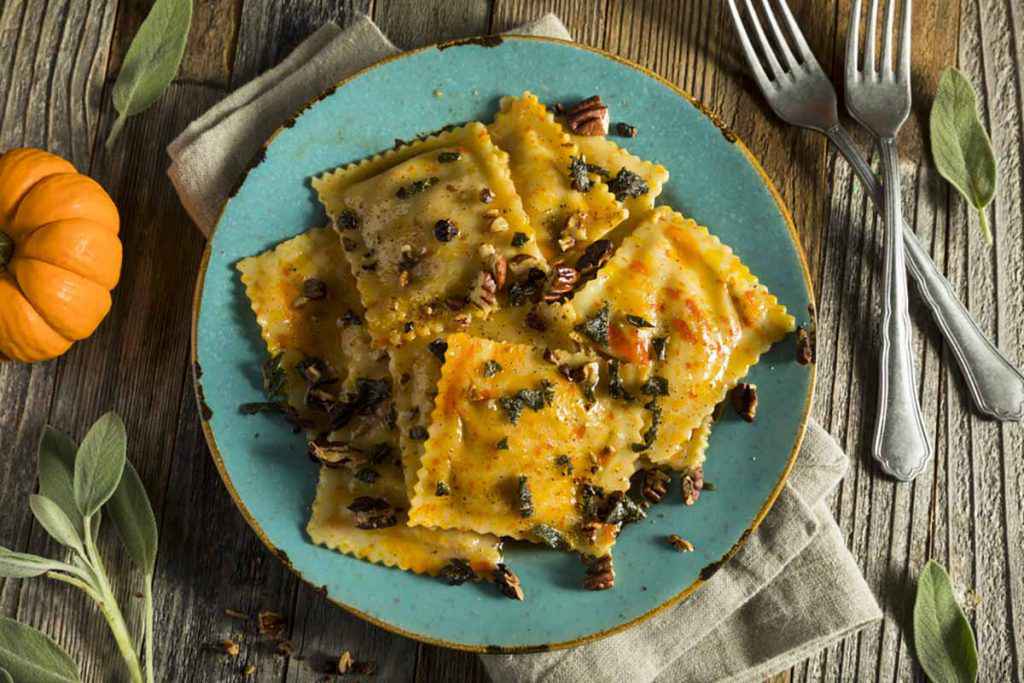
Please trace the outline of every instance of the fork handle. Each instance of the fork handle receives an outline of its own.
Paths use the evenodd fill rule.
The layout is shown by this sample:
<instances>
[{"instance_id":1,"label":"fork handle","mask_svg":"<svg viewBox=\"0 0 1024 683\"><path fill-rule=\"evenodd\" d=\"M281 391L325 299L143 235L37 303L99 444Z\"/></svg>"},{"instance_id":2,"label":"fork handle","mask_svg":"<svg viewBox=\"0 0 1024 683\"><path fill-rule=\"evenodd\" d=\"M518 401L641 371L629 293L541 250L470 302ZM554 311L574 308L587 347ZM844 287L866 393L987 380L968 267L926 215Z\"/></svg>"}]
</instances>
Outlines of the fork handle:
<instances>
[{"instance_id":1,"label":"fork handle","mask_svg":"<svg viewBox=\"0 0 1024 683\"><path fill-rule=\"evenodd\" d=\"M897 148L893 137L879 138L883 170L885 231L884 248L881 341L879 371L879 403L872 452L887 473L903 481L910 481L923 471L931 458L931 448L919 406L912 354L911 333L906 290L906 269L900 227L902 223L900 216L901 196Z\"/></svg>"},{"instance_id":2,"label":"fork handle","mask_svg":"<svg viewBox=\"0 0 1024 683\"><path fill-rule=\"evenodd\" d=\"M980 412L998 420L1009 421L1024 421L1024 376L983 333L970 313L957 297L950 283L939 271L912 230L904 223L896 212L904 231L903 236L909 270L961 370L973 400ZM884 205L882 190L874 173L844 128L838 125L826 131L826 135L851 165L881 213Z\"/></svg>"}]
</instances>

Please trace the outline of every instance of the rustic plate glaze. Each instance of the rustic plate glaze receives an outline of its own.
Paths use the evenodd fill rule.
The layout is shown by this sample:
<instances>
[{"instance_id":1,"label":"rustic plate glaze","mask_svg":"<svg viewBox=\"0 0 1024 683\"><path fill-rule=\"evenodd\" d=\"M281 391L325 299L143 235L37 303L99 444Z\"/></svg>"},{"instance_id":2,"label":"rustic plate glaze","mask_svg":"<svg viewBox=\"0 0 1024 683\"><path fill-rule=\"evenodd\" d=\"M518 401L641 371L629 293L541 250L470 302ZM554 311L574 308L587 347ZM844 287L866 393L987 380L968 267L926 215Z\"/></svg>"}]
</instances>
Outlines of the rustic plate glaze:
<instances>
[{"instance_id":1,"label":"rustic plate glaze","mask_svg":"<svg viewBox=\"0 0 1024 683\"><path fill-rule=\"evenodd\" d=\"M749 426L728 411L713 429L705 477L717 486L690 509L682 506L677 482L666 502L653 509L648 519L625 530L615 549L617 580L614 590L590 593L579 588L583 568L574 557L514 543L506 548L507 561L521 577L527 601L509 601L489 585L448 586L437 580L370 564L312 545L304 531L316 481L316 468L305 455L303 439L273 415L241 416L238 404L261 399L259 365L266 355L234 264L312 226L326 223L308 180L310 176L455 122L492 119L500 96L531 90L544 101L574 101L598 92L609 105L613 119L638 126L639 137L615 140L640 156L664 164L672 174L658 203L667 203L709 227L742 258L800 322L806 322L811 285L789 213L759 165L738 139L688 96L641 67L596 50L549 39L510 37L455 42L402 55L365 69L307 107L273 137L226 208L204 256L197 285L193 331L196 389L211 453L234 500L259 537L304 580L325 590L328 598L380 626L417 639L458 648L492 652L543 650L577 644L621 630L686 597L733 553L767 513L793 464L805 426L814 382L813 367L796 364L793 336L775 346L749 374L761 393L758 420ZM674 532L694 543L693 553L677 553L664 540Z\"/></svg>"}]
</instances>

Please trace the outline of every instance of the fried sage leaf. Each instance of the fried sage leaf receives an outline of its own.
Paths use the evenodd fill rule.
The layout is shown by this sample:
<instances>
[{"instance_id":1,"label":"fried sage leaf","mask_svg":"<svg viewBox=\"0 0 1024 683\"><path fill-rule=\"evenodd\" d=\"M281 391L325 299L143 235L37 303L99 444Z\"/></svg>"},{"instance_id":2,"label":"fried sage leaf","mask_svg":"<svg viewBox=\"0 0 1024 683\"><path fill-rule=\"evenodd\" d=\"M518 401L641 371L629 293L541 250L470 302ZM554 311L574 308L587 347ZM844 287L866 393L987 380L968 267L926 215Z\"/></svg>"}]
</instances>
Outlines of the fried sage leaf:
<instances>
[{"instance_id":1,"label":"fried sage leaf","mask_svg":"<svg viewBox=\"0 0 1024 683\"><path fill-rule=\"evenodd\" d=\"M977 211L986 242L992 245L992 237L985 210L995 194L997 176L995 158L990 140L979 119L976 98L972 85L963 73L954 68L948 68L942 74L930 117L930 132L932 152L939 173L956 188Z\"/></svg>"},{"instance_id":2,"label":"fried sage leaf","mask_svg":"<svg viewBox=\"0 0 1024 683\"><path fill-rule=\"evenodd\" d=\"M113 89L113 102L119 114L105 145L110 149L123 128L127 118L146 109L159 98L175 77L184 53L192 17L192 0L156 0L129 46Z\"/></svg>"},{"instance_id":3,"label":"fried sage leaf","mask_svg":"<svg viewBox=\"0 0 1024 683\"><path fill-rule=\"evenodd\" d=\"M977 678L978 665L975 639L970 625L955 598L949 576L944 567L931 559L923 569L919 577L913 615L915 648L918 660L929 679L934 682L974 682Z\"/></svg>"}]
</instances>

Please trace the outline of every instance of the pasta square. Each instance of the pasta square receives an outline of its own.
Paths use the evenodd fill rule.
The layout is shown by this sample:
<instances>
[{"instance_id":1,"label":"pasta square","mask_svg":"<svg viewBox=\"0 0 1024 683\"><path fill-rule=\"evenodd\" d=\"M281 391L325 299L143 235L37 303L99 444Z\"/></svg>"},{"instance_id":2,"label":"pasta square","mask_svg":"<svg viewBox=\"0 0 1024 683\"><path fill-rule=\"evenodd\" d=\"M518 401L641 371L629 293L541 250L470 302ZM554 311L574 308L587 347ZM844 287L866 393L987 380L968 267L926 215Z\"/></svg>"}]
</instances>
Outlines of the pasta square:
<instances>
[{"instance_id":1,"label":"pasta square","mask_svg":"<svg viewBox=\"0 0 1024 683\"><path fill-rule=\"evenodd\" d=\"M572 261L589 244L607 234L627 218L628 212L608 190L604 183L587 172L578 147L560 125L532 93L526 92L520 98L508 97L502 99L500 111L489 129L495 144L508 153L512 180L521 197L526 212L537 233L541 251L550 260L561 258Z\"/></svg>"},{"instance_id":2,"label":"pasta square","mask_svg":"<svg viewBox=\"0 0 1024 683\"><path fill-rule=\"evenodd\" d=\"M362 320L363 312L351 272L342 259L342 247L331 228L317 228L304 233L263 254L239 261L238 268L270 354L281 354L280 370L285 384L284 398L310 432L317 436L310 448L323 464L307 530L313 542L373 562L421 573L436 574L453 559L463 559L483 574L500 563L500 540L490 535L407 527L408 501L391 406L392 394L387 354L373 347ZM311 380L310 372L322 373L318 381ZM314 288L306 284L311 280L321 283Z\"/></svg>"},{"instance_id":3,"label":"pasta square","mask_svg":"<svg viewBox=\"0 0 1024 683\"><path fill-rule=\"evenodd\" d=\"M599 505L607 493L626 491L638 456L628 446L640 433L643 418L635 411L618 411L597 382L596 372L578 385L568 378L537 347L487 340L460 333L450 335L430 426L410 512L410 524L448 528L460 528L535 541L596 556L608 554L620 525L609 518L599 518L590 507Z\"/></svg>"},{"instance_id":4,"label":"pasta square","mask_svg":"<svg viewBox=\"0 0 1024 683\"><path fill-rule=\"evenodd\" d=\"M377 344L436 334L465 324L470 318L488 315L498 304L493 272L493 261L500 256L507 260L525 253L543 264L536 237L509 176L508 156L492 144L486 128L480 123L471 123L318 177L311 181L339 234L367 312L367 325Z\"/></svg>"},{"instance_id":5,"label":"pasta square","mask_svg":"<svg viewBox=\"0 0 1024 683\"><path fill-rule=\"evenodd\" d=\"M620 387L619 396L647 407L648 425L643 440L634 447L658 464L678 458L696 430L726 394L770 346L795 329L795 321L736 256L704 228L665 207L657 209L626 239L606 266L572 298L572 304L577 314L576 335L616 358Z\"/></svg>"}]
</instances>

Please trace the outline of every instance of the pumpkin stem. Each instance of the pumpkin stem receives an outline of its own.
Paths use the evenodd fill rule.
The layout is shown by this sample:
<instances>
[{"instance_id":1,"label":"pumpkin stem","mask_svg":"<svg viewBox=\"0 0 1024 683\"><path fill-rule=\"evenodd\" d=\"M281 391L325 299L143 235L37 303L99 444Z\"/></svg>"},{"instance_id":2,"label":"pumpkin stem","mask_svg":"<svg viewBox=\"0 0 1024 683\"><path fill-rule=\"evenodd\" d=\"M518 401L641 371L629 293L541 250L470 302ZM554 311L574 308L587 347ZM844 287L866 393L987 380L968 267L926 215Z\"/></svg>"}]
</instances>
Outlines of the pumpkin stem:
<instances>
[{"instance_id":1,"label":"pumpkin stem","mask_svg":"<svg viewBox=\"0 0 1024 683\"><path fill-rule=\"evenodd\" d=\"M14 250L14 242L6 233L0 232L0 269L4 269L13 256Z\"/></svg>"}]
</instances>

